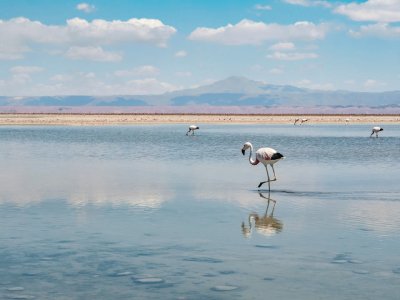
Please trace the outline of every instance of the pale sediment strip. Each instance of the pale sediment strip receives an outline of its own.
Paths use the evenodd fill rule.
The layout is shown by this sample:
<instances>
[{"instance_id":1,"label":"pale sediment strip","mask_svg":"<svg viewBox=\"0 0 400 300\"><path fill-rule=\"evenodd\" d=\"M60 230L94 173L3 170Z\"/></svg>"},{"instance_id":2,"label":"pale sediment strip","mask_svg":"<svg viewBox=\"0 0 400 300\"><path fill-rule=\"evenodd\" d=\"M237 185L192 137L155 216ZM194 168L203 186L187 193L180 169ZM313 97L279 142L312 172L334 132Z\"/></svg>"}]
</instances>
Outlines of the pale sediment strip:
<instances>
[{"instance_id":1,"label":"pale sediment strip","mask_svg":"<svg viewBox=\"0 0 400 300\"><path fill-rule=\"evenodd\" d=\"M0 125L69 125L73 126L108 125L152 124L202 124L200 123L221 124L293 124L295 119L308 119L307 124L371 124L377 125L386 124L400 124L400 115L265 115L267 114L259 115L253 114L249 115L233 114L0 114Z\"/></svg>"}]
</instances>

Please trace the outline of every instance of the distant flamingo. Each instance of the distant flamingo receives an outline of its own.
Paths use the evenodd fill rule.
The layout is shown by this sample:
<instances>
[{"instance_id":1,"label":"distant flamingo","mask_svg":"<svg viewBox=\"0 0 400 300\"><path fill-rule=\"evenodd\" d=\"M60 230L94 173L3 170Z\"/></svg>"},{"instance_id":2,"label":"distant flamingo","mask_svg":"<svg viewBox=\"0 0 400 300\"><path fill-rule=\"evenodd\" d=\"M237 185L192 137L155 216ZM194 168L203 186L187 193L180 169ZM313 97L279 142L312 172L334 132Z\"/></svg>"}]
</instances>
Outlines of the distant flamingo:
<instances>
[{"instance_id":1,"label":"distant flamingo","mask_svg":"<svg viewBox=\"0 0 400 300\"><path fill-rule=\"evenodd\" d=\"M297 118L296 118L294 122L294 125L296 125L296 123L301 119Z\"/></svg>"},{"instance_id":2,"label":"distant flamingo","mask_svg":"<svg viewBox=\"0 0 400 300\"><path fill-rule=\"evenodd\" d=\"M193 136L194 135L194 131L199 129L199 127L195 125L190 125L189 128L188 132L185 134L188 135L191 131Z\"/></svg>"},{"instance_id":3,"label":"distant flamingo","mask_svg":"<svg viewBox=\"0 0 400 300\"><path fill-rule=\"evenodd\" d=\"M285 158L282 154L271 148L261 148L256 151L256 158L254 161L252 157L253 148L252 144L250 142L246 142L241 150L243 155L245 155L245 151L250 148L249 159L250 164L255 165L256 165L260 162L263 163L266 169L268 180L266 181L261 182L258 186L259 189L264 183L268 182L269 192L270 190L270 182L272 181L276 181L276 177L273 165L281 159ZM274 179L270 179L267 166L270 165L273 171L274 177Z\"/></svg>"},{"instance_id":4,"label":"distant flamingo","mask_svg":"<svg viewBox=\"0 0 400 300\"><path fill-rule=\"evenodd\" d=\"M376 138L378 138L378 132L383 131L383 128L376 126L378 127L374 127L372 128L372 132L370 136L371 138L374 133L376 134Z\"/></svg>"},{"instance_id":5,"label":"distant flamingo","mask_svg":"<svg viewBox=\"0 0 400 300\"><path fill-rule=\"evenodd\" d=\"M300 126L301 125L309 120L305 118L304 118L302 119L301 120Z\"/></svg>"}]
</instances>

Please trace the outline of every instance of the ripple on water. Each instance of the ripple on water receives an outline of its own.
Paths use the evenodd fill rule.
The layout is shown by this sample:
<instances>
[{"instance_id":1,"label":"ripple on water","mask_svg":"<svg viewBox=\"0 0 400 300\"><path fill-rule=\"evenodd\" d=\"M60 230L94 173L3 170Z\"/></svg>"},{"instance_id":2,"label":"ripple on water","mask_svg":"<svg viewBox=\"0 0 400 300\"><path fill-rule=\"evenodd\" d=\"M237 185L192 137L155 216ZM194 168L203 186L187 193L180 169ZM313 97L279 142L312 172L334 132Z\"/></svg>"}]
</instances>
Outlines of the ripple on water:
<instances>
[{"instance_id":1,"label":"ripple on water","mask_svg":"<svg viewBox=\"0 0 400 300\"><path fill-rule=\"evenodd\" d=\"M279 247L275 245L268 245L258 244L254 246L257 248L272 249L278 249Z\"/></svg>"},{"instance_id":2,"label":"ripple on water","mask_svg":"<svg viewBox=\"0 0 400 300\"><path fill-rule=\"evenodd\" d=\"M350 263L355 264L363 264L363 261L352 259L347 261Z\"/></svg>"},{"instance_id":3,"label":"ripple on water","mask_svg":"<svg viewBox=\"0 0 400 300\"><path fill-rule=\"evenodd\" d=\"M29 295L13 294L11 295L5 295L5 298L10 299L34 299L35 297L36 296Z\"/></svg>"},{"instance_id":4,"label":"ripple on water","mask_svg":"<svg viewBox=\"0 0 400 300\"><path fill-rule=\"evenodd\" d=\"M224 271L220 271L218 272L222 275L228 275L233 274L236 272L232 270L222 270Z\"/></svg>"},{"instance_id":5,"label":"ripple on water","mask_svg":"<svg viewBox=\"0 0 400 300\"><path fill-rule=\"evenodd\" d=\"M352 272L356 274L365 275L371 273L367 270L353 270Z\"/></svg>"},{"instance_id":6,"label":"ripple on water","mask_svg":"<svg viewBox=\"0 0 400 300\"><path fill-rule=\"evenodd\" d=\"M185 261L197 262L204 263L222 263L223 261L224 260L208 257L190 257L188 258L184 258Z\"/></svg>"},{"instance_id":7,"label":"ripple on water","mask_svg":"<svg viewBox=\"0 0 400 300\"><path fill-rule=\"evenodd\" d=\"M217 285L219 286L215 286L211 288L211 290L219 292L224 292L236 290L239 288L237 286L227 285Z\"/></svg>"},{"instance_id":8,"label":"ripple on water","mask_svg":"<svg viewBox=\"0 0 400 300\"><path fill-rule=\"evenodd\" d=\"M25 276L33 276L31 277L40 275L42 274L38 271L30 271L26 272L23 272L22 275Z\"/></svg>"},{"instance_id":9,"label":"ripple on water","mask_svg":"<svg viewBox=\"0 0 400 300\"><path fill-rule=\"evenodd\" d=\"M331 263L335 264L339 264L352 263L354 264L363 263L360 261L352 259L350 253L338 253L331 261Z\"/></svg>"},{"instance_id":10,"label":"ripple on water","mask_svg":"<svg viewBox=\"0 0 400 300\"><path fill-rule=\"evenodd\" d=\"M273 281L276 279L272 277L266 277L264 278L263 279L263 280L268 281Z\"/></svg>"},{"instance_id":11,"label":"ripple on water","mask_svg":"<svg viewBox=\"0 0 400 300\"><path fill-rule=\"evenodd\" d=\"M8 290L6 291L22 291L25 289L22 287L11 287L6 289Z\"/></svg>"},{"instance_id":12,"label":"ripple on water","mask_svg":"<svg viewBox=\"0 0 400 300\"><path fill-rule=\"evenodd\" d=\"M394 269L391 271L396 274L400 274L400 267L398 267Z\"/></svg>"},{"instance_id":13,"label":"ripple on water","mask_svg":"<svg viewBox=\"0 0 400 300\"><path fill-rule=\"evenodd\" d=\"M166 282L164 280L164 279L156 277L144 277L140 278L132 278L132 279L135 283L146 284L158 284Z\"/></svg>"},{"instance_id":14,"label":"ripple on water","mask_svg":"<svg viewBox=\"0 0 400 300\"><path fill-rule=\"evenodd\" d=\"M127 271L125 272L120 272L113 274L113 276L118 277L120 277L132 275L132 272Z\"/></svg>"},{"instance_id":15,"label":"ripple on water","mask_svg":"<svg viewBox=\"0 0 400 300\"><path fill-rule=\"evenodd\" d=\"M339 259L336 259L332 260L332 263L335 264L344 264L348 262L347 260Z\"/></svg>"}]
</instances>

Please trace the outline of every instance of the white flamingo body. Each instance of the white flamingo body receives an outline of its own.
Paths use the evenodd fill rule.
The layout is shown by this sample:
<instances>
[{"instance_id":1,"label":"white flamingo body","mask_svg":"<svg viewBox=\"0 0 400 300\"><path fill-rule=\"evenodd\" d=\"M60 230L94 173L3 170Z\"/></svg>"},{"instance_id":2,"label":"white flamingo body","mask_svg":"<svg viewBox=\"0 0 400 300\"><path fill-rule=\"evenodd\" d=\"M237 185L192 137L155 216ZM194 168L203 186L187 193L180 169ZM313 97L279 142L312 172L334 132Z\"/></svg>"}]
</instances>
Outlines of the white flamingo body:
<instances>
[{"instance_id":1,"label":"white flamingo body","mask_svg":"<svg viewBox=\"0 0 400 300\"><path fill-rule=\"evenodd\" d=\"M383 131L383 128L377 126L372 128L372 132L370 136L371 137L375 132L376 137L378 137L378 132Z\"/></svg>"},{"instance_id":2,"label":"white flamingo body","mask_svg":"<svg viewBox=\"0 0 400 300\"><path fill-rule=\"evenodd\" d=\"M256 159L255 163L251 163L254 165L258 164L260 162L264 164L264 166L269 165L267 164L272 165L279 161L279 159L271 159L274 154L278 153L275 149L266 147L265 148L261 148L256 151Z\"/></svg>"},{"instance_id":3,"label":"white flamingo body","mask_svg":"<svg viewBox=\"0 0 400 300\"><path fill-rule=\"evenodd\" d=\"M269 191L270 189L270 181L276 181L276 177L273 165L280 160L284 158L284 156L280 153L275 150L276 149L265 147L266 148L261 148L256 151L255 160L252 157L253 147L251 143L247 142L243 146L242 150L242 154L244 155L246 150L250 149L249 157L249 161L251 165L256 165L261 162L265 167L266 169L268 180L262 182L258 185L258 189L263 184L267 182L268 182L269 187ZM267 166L270 165L273 171L274 177L273 179L270 179Z\"/></svg>"},{"instance_id":4,"label":"white flamingo body","mask_svg":"<svg viewBox=\"0 0 400 300\"><path fill-rule=\"evenodd\" d=\"M185 134L188 135L191 131L192 133L193 136L196 129L197 131L199 128L198 126L194 125L190 125L189 128L188 132Z\"/></svg>"},{"instance_id":5,"label":"white flamingo body","mask_svg":"<svg viewBox=\"0 0 400 300\"><path fill-rule=\"evenodd\" d=\"M302 119L301 120L301 124L299 125L301 125L309 120L305 118L304 118Z\"/></svg>"}]
</instances>

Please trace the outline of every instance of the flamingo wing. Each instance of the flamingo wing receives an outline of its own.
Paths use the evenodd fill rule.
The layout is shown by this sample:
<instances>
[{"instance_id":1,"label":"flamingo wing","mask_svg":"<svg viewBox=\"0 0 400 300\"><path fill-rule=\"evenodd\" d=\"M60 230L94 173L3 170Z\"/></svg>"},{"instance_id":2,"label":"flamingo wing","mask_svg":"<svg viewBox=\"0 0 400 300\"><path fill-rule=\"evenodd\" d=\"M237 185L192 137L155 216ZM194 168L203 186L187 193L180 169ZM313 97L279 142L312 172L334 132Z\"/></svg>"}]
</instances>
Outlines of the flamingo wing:
<instances>
[{"instance_id":1,"label":"flamingo wing","mask_svg":"<svg viewBox=\"0 0 400 300\"><path fill-rule=\"evenodd\" d=\"M274 149L270 148L261 148L256 151L256 156L259 161L269 161L273 159L273 155L277 153L278 152Z\"/></svg>"}]
</instances>

